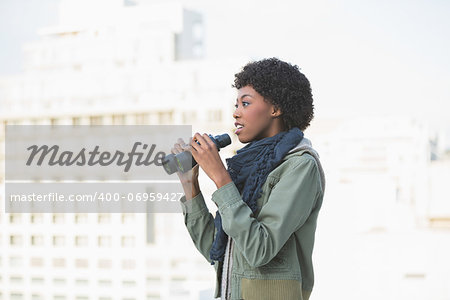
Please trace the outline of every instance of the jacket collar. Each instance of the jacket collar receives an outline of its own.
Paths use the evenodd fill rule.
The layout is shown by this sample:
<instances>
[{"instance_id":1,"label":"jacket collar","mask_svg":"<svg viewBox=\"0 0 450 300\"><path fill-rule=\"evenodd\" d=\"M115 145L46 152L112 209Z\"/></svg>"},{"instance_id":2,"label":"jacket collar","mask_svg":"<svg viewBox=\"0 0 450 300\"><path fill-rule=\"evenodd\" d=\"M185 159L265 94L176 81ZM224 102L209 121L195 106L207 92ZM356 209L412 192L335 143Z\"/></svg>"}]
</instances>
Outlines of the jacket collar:
<instances>
[{"instance_id":1,"label":"jacket collar","mask_svg":"<svg viewBox=\"0 0 450 300\"><path fill-rule=\"evenodd\" d=\"M287 154L299 151L305 149L311 149L314 151L316 151L312 148L312 144L311 142L308 138L304 137L303 137L301 141L293 148Z\"/></svg>"},{"instance_id":2,"label":"jacket collar","mask_svg":"<svg viewBox=\"0 0 450 300\"><path fill-rule=\"evenodd\" d=\"M312 155L315 159L316 160L320 175L321 182L323 192L325 189L325 185L326 183L324 171L321 164L319 157L320 159L320 157L318 153L312 146L312 145L311 141L307 138L303 137L299 144L297 145L288 152L287 155L293 153L301 151L302 152L307 152ZM287 159L287 156L285 156L285 159Z\"/></svg>"}]
</instances>

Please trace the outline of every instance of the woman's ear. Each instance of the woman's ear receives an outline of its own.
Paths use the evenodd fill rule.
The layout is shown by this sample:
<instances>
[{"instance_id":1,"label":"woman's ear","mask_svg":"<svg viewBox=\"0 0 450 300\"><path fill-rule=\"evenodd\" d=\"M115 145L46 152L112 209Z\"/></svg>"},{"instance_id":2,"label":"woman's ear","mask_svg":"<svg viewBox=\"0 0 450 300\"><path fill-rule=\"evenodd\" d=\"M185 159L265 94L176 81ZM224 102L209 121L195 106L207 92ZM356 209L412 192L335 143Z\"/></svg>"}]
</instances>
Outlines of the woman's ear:
<instances>
[{"instance_id":1,"label":"woman's ear","mask_svg":"<svg viewBox=\"0 0 450 300\"><path fill-rule=\"evenodd\" d=\"M274 117L278 117L282 115L281 109L278 107L274 105L272 105L271 111L271 115Z\"/></svg>"}]
</instances>

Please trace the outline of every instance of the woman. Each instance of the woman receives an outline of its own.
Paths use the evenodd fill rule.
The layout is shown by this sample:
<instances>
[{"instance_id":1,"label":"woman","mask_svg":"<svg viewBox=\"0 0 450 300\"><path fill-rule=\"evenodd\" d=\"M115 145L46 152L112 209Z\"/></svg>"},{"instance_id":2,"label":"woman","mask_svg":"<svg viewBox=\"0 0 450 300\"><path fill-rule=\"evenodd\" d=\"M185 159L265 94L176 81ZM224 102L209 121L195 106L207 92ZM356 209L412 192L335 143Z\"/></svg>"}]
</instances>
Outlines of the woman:
<instances>
[{"instance_id":1,"label":"woman","mask_svg":"<svg viewBox=\"0 0 450 300\"><path fill-rule=\"evenodd\" d=\"M269 300L309 299L314 283L312 256L317 217L322 204L325 185L325 179L318 155L302 132L313 118L313 103L309 81L296 66L275 58L271 58L249 63L235 76L234 86L237 90L236 108L233 116L236 120L236 134L240 142L248 144L227 160L227 169L222 162L216 147L208 135L196 133L187 145L180 139L171 152L191 151L198 164L188 173L177 172L185 192L181 200L186 226L196 247L207 260L215 266L217 276L215 296L222 299ZM198 184L198 171L199 165L218 188L212 195L212 201L219 207L214 218L208 210Z\"/></svg>"}]
</instances>

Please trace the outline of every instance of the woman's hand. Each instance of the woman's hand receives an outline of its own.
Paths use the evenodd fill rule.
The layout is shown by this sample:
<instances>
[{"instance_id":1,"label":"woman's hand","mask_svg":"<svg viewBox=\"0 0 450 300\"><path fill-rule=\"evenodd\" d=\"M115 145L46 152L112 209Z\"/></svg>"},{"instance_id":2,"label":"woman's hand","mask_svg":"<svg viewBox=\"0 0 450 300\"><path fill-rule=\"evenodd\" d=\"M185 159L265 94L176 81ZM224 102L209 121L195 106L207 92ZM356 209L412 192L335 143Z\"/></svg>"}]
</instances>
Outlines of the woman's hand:
<instances>
[{"instance_id":1,"label":"woman's hand","mask_svg":"<svg viewBox=\"0 0 450 300\"><path fill-rule=\"evenodd\" d=\"M192 156L204 171L214 182L218 188L223 186L232 181L232 180L221 159L216 146L209 136L205 132L202 136L197 132L192 138L190 143Z\"/></svg>"},{"instance_id":2,"label":"woman's hand","mask_svg":"<svg viewBox=\"0 0 450 300\"><path fill-rule=\"evenodd\" d=\"M199 165L197 164L190 170L184 173L177 171L178 176L185 192L186 198L188 200L196 196L200 191L198 180L199 170ZM173 148L171 149L171 153L175 155L184 151L190 151L191 146L185 143L183 139L179 138L177 143L175 143Z\"/></svg>"}]
</instances>

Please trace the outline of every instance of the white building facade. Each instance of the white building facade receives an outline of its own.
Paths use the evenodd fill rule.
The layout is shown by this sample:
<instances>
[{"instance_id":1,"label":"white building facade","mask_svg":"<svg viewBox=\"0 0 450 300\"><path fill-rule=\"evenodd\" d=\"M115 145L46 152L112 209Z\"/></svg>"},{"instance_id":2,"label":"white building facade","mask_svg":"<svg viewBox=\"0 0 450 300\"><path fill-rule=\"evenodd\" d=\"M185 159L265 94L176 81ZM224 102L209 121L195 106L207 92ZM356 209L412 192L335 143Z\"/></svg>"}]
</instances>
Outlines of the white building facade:
<instances>
[{"instance_id":1,"label":"white building facade","mask_svg":"<svg viewBox=\"0 0 450 300\"><path fill-rule=\"evenodd\" d=\"M60 25L39 30L40 40L28 44L24 47L25 65L23 75L0 78L0 180L2 187L0 203L4 207L4 134L6 124L117 125L192 125L194 131L202 131L213 134L232 133L233 124L234 92L231 88L231 83L243 60L206 61L204 50L204 24L201 15L185 8L177 2L134 5L124 5L123 1L62 1L60 8ZM0 218L2 229L0 236L0 299L186 299L208 299L213 291L215 280L214 268L196 251L184 226L182 214L173 213L85 213L33 213L11 214L1 213ZM204 193L212 193L212 185L204 184ZM229 156L234 152L231 146L221 152Z\"/></svg>"}]
</instances>

